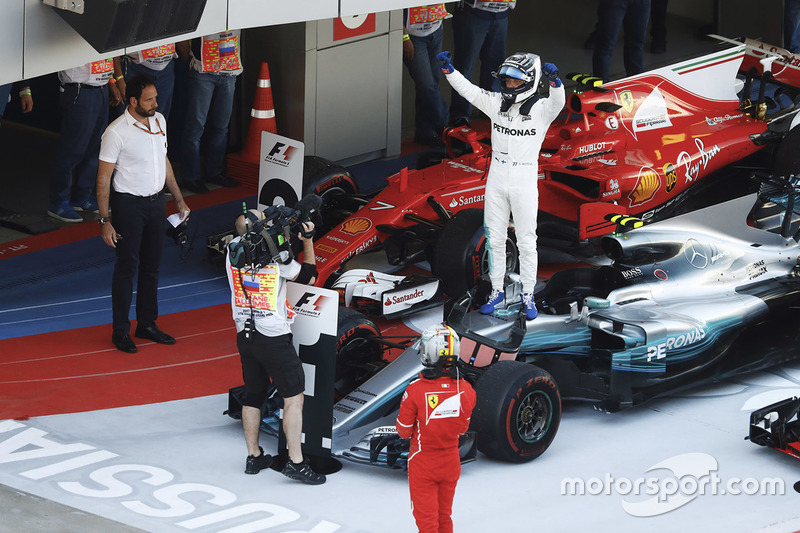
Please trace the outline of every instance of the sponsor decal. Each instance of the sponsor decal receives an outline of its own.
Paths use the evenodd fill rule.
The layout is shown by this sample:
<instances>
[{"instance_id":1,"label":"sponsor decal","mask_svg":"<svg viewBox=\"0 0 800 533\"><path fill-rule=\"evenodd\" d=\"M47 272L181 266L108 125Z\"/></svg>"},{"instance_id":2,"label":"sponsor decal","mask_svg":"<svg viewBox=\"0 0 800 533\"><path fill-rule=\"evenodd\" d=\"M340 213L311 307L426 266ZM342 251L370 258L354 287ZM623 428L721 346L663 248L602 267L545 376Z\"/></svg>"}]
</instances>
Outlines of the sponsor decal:
<instances>
[{"instance_id":1,"label":"sponsor decal","mask_svg":"<svg viewBox=\"0 0 800 533\"><path fill-rule=\"evenodd\" d=\"M372 223L369 219L361 217L346 220L342 225L340 229L341 232L351 235L355 235L366 232L372 227Z\"/></svg>"},{"instance_id":2,"label":"sponsor decal","mask_svg":"<svg viewBox=\"0 0 800 533\"><path fill-rule=\"evenodd\" d=\"M322 244L316 244L315 249L328 253L332 254L338 251L338 249L333 247Z\"/></svg>"},{"instance_id":3,"label":"sponsor decal","mask_svg":"<svg viewBox=\"0 0 800 533\"><path fill-rule=\"evenodd\" d=\"M297 147L281 142L276 142L267 154L264 159L266 162L270 162L287 168L295 154Z\"/></svg>"},{"instance_id":4,"label":"sponsor decal","mask_svg":"<svg viewBox=\"0 0 800 533\"><path fill-rule=\"evenodd\" d=\"M661 183L660 177L656 171L649 167L642 167L639 172L638 180L634 188L629 195L630 203L630 207L637 206L648 202L653 198L660 187Z\"/></svg>"},{"instance_id":5,"label":"sponsor decal","mask_svg":"<svg viewBox=\"0 0 800 533\"><path fill-rule=\"evenodd\" d=\"M754 279L762 275L767 273L767 267L764 260L759 260L747 266L746 269L747 274L750 280Z\"/></svg>"},{"instance_id":6,"label":"sponsor decal","mask_svg":"<svg viewBox=\"0 0 800 533\"><path fill-rule=\"evenodd\" d=\"M730 120L737 119L745 115L742 113L733 115L727 114L723 116L714 117L708 118L710 117L705 117L706 123L710 126L721 124Z\"/></svg>"},{"instance_id":7,"label":"sponsor decal","mask_svg":"<svg viewBox=\"0 0 800 533\"><path fill-rule=\"evenodd\" d=\"M383 314L388 315L405 310L418 303L427 300L436 294L439 282L437 280L404 290L397 290L383 293L382 297L383 309Z\"/></svg>"},{"instance_id":8,"label":"sponsor decal","mask_svg":"<svg viewBox=\"0 0 800 533\"><path fill-rule=\"evenodd\" d=\"M325 238L333 241L336 242L344 244L349 244L349 241L333 236L329 234L325 236Z\"/></svg>"},{"instance_id":9,"label":"sponsor decal","mask_svg":"<svg viewBox=\"0 0 800 533\"><path fill-rule=\"evenodd\" d=\"M684 254L690 265L697 269L704 269L709 263L709 257L704 247L695 239L688 239L684 248Z\"/></svg>"},{"instance_id":10,"label":"sponsor decal","mask_svg":"<svg viewBox=\"0 0 800 533\"><path fill-rule=\"evenodd\" d=\"M673 190L677 182L677 172L673 164L667 163L663 168L664 174L665 176L666 192L669 193Z\"/></svg>"},{"instance_id":11,"label":"sponsor decal","mask_svg":"<svg viewBox=\"0 0 800 533\"><path fill-rule=\"evenodd\" d=\"M706 150L703 141L698 138L693 139L699 153L692 155L687 151L683 151L678 155L677 162L677 166L683 166L685 170L685 184L698 179L701 169L705 170L712 158L718 154L721 150L716 144L708 150Z\"/></svg>"},{"instance_id":12,"label":"sponsor decal","mask_svg":"<svg viewBox=\"0 0 800 533\"><path fill-rule=\"evenodd\" d=\"M634 268L626 270L621 271L622 275L623 275L624 279L628 280L636 278L644 275L639 267L634 267Z\"/></svg>"},{"instance_id":13,"label":"sponsor decal","mask_svg":"<svg viewBox=\"0 0 800 533\"><path fill-rule=\"evenodd\" d=\"M536 128L524 129L519 129L509 128L493 122L493 129L499 133L510 136L518 136L522 137L529 136L536 136Z\"/></svg>"},{"instance_id":14,"label":"sponsor decal","mask_svg":"<svg viewBox=\"0 0 800 533\"><path fill-rule=\"evenodd\" d=\"M353 251L347 254L343 261L345 261L354 255L358 254L370 247L374 244L378 242L377 236L373 236L360 245Z\"/></svg>"},{"instance_id":15,"label":"sponsor decal","mask_svg":"<svg viewBox=\"0 0 800 533\"><path fill-rule=\"evenodd\" d=\"M729 252L727 251L723 251L717 254L716 254L711 257L711 263L714 264L718 261L725 258L729 256Z\"/></svg>"},{"instance_id":16,"label":"sponsor decal","mask_svg":"<svg viewBox=\"0 0 800 533\"><path fill-rule=\"evenodd\" d=\"M668 127L672 125L669 116L665 100L660 91L656 88L645 99L639 107L636 112L633 119L633 129L634 137L638 132L653 130Z\"/></svg>"},{"instance_id":17,"label":"sponsor decal","mask_svg":"<svg viewBox=\"0 0 800 533\"><path fill-rule=\"evenodd\" d=\"M617 160L611 160L602 158L598 158L597 160L598 162L608 166L617 166Z\"/></svg>"},{"instance_id":18,"label":"sponsor decal","mask_svg":"<svg viewBox=\"0 0 800 533\"><path fill-rule=\"evenodd\" d=\"M612 179L607 182L607 186L608 190L602 194L603 198L610 196L616 195L620 194L619 183L617 179Z\"/></svg>"},{"instance_id":19,"label":"sponsor decal","mask_svg":"<svg viewBox=\"0 0 800 533\"><path fill-rule=\"evenodd\" d=\"M479 169L460 163L453 161L448 161L448 166L459 169L474 173L483 173L484 170Z\"/></svg>"},{"instance_id":20,"label":"sponsor decal","mask_svg":"<svg viewBox=\"0 0 800 533\"><path fill-rule=\"evenodd\" d=\"M335 186L342 182L345 178L343 174L337 174L326 181L317 186L314 191L317 195Z\"/></svg>"},{"instance_id":21,"label":"sponsor decal","mask_svg":"<svg viewBox=\"0 0 800 533\"><path fill-rule=\"evenodd\" d=\"M631 90L627 90L620 93L619 98L620 103L623 107L627 113L632 113L633 109L633 96Z\"/></svg>"},{"instance_id":22,"label":"sponsor decal","mask_svg":"<svg viewBox=\"0 0 800 533\"><path fill-rule=\"evenodd\" d=\"M483 203L485 198L484 194L477 195L466 197L462 195L457 198L454 197L448 205L452 208L479 203Z\"/></svg>"},{"instance_id":23,"label":"sponsor decal","mask_svg":"<svg viewBox=\"0 0 800 533\"><path fill-rule=\"evenodd\" d=\"M606 118L605 122L605 126L609 129L611 130L615 130L619 128L619 122L616 116L612 115L611 115Z\"/></svg>"},{"instance_id":24,"label":"sponsor decal","mask_svg":"<svg viewBox=\"0 0 800 533\"><path fill-rule=\"evenodd\" d=\"M656 278L662 281L668 281L669 278L667 273L663 270L659 268L660 269L655 269L653 273Z\"/></svg>"},{"instance_id":25,"label":"sponsor decal","mask_svg":"<svg viewBox=\"0 0 800 533\"><path fill-rule=\"evenodd\" d=\"M605 151L606 149L606 145L610 145L610 142L598 142L582 146L578 148L578 155L588 154Z\"/></svg>"},{"instance_id":26,"label":"sponsor decal","mask_svg":"<svg viewBox=\"0 0 800 533\"><path fill-rule=\"evenodd\" d=\"M647 361L649 362L655 359L661 359L665 358L670 350L687 346L697 343L705 338L705 330L696 327L695 329L683 334L669 337L662 343L652 346L647 346Z\"/></svg>"}]
</instances>

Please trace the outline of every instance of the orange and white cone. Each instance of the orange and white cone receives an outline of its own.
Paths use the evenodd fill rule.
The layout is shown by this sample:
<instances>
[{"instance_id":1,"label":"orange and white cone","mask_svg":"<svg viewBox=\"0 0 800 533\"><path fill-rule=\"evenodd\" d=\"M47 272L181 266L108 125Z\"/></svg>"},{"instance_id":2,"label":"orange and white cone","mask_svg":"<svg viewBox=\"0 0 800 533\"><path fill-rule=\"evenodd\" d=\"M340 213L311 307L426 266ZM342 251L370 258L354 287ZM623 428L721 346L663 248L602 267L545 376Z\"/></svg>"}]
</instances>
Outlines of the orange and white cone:
<instances>
[{"instance_id":1,"label":"orange and white cone","mask_svg":"<svg viewBox=\"0 0 800 533\"><path fill-rule=\"evenodd\" d=\"M258 163L260 158L261 132L266 131L277 134L277 128L268 63L262 62L261 68L252 109L247 138L245 147L241 154L243 160Z\"/></svg>"},{"instance_id":2,"label":"orange and white cone","mask_svg":"<svg viewBox=\"0 0 800 533\"><path fill-rule=\"evenodd\" d=\"M258 187L259 173L261 138L262 131L277 133L274 105L272 95L269 70L267 62L262 62L261 69L256 89L245 147L241 152L234 154L229 154L227 158L227 171L229 176L244 184Z\"/></svg>"}]
</instances>

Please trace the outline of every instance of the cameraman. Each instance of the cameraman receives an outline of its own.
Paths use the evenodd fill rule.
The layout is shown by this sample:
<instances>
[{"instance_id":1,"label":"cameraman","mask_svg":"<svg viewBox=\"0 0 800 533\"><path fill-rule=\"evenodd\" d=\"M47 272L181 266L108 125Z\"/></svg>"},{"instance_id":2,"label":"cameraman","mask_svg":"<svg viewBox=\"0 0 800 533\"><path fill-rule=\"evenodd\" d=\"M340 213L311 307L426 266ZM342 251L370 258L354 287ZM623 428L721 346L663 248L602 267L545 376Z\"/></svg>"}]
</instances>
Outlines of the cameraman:
<instances>
[{"instance_id":1,"label":"cameraman","mask_svg":"<svg viewBox=\"0 0 800 533\"><path fill-rule=\"evenodd\" d=\"M231 241L226 259L226 270L232 293L232 310L237 332L237 344L240 354L245 390L242 411L242 421L248 453L245 473L254 474L272 465L272 457L265 454L259 444L259 434L262 415L261 408L267 398L271 379L284 402L283 415L283 429L286 437L289 459L281 472L288 477L309 484L323 484L326 479L324 475L314 472L303 455L301 447L302 422L305 379L302 364L293 346L290 325L294 318L294 313L286 300L286 280L313 285L317 276L313 243L314 223L307 221L302 223L303 230L297 234L303 244L303 265L291 258L288 239L281 243L280 254L269 254L266 261L239 252L241 247L261 243L263 239L271 239L266 230L259 233L260 223L265 217L261 211L251 210L236 220L236 229L240 236ZM271 242L270 250L276 250L275 242Z\"/></svg>"}]
</instances>

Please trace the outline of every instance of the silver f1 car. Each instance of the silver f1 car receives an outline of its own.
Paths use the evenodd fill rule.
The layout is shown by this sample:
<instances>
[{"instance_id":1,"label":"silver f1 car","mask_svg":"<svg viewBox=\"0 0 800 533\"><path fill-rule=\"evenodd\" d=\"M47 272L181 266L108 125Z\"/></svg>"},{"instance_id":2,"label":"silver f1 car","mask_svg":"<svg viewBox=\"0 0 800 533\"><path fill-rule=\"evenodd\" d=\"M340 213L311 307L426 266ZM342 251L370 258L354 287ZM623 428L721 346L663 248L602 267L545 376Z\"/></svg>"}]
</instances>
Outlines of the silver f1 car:
<instances>
[{"instance_id":1,"label":"silver f1 car","mask_svg":"<svg viewBox=\"0 0 800 533\"><path fill-rule=\"evenodd\" d=\"M462 336L460 369L477 389L478 403L472 417L478 449L490 456L516 462L531 460L545 451L554 437L560 421L561 397L590 400L603 410L614 411L641 403L650 398L703 382L769 366L800 355L796 317L800 300L800 206L796 205L797 181L763 175L759 192L678 217L602 238L601 245L611 265L570 269L556 273L535 297L540 316L527 323L519 311L519 284L513 281L505 288L513 303L488 316L470 310L480 285L454 304L447 322ZM412 348L334 405L334 454L353 460L401 467L404 451L384 426L353 442L380 419L393 413L409 380L420 370L416 349Z\"/></svg>"}]
</instances>

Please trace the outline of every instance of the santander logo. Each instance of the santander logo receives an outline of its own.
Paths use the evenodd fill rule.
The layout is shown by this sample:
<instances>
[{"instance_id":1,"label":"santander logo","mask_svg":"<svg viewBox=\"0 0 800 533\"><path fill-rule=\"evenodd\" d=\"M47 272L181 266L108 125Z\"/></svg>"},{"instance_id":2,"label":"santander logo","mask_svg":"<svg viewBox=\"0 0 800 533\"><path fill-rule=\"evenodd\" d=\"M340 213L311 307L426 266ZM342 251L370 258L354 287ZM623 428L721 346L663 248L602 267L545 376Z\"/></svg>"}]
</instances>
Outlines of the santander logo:
<instances>
[{"instance_id":1,"label":"santander logo","mask_svg":"<svg viewBox=\"0 0 800 533\"><path fill-rule=\"evenodd\" d=\"M393 296L385 301L384 305L387 306L403 303L420 298L424 296L424 291L417 289L413 292L408 294L397 296Z\"/></svg>"}]
</instances>

